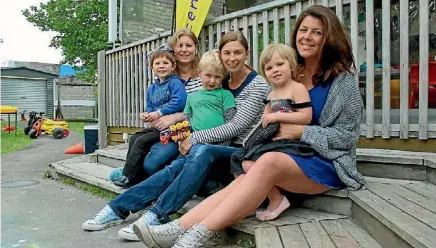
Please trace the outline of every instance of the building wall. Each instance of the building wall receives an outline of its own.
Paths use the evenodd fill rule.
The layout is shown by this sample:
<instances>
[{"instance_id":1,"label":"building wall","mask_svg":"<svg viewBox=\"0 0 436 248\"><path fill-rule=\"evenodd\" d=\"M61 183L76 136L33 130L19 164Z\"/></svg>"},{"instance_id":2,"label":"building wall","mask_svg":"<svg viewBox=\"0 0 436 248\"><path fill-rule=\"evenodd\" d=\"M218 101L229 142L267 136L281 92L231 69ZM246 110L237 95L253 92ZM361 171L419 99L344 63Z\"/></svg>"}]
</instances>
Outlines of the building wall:
<instances>
[{"instance_id":1,"label":"building wall","mask_svg":"<svg viewBox=\"0 0 436 248\"><path fill-rule=\"evenodd\" d=\"M8 66L9 67L25 67L27 68L36 70L52 74L59 75L59 71L60 65L58 64L43 63L37 62L14 61L9 61Z\"/></svg>"},{"instance_id":2,"label":"building wall","mask_svg":"<svg viewBox=\"0 0 436 248\"><path fill-rule=\"evenodd\" d=\"M55 107L60 102L62 112L64 119L73 120L84 120L93 119L97 117L96 95L96 91L97 85L88 83L84 81L78 80L75 78L62 78L56 81Z\"/></svg>"}]
</instances>

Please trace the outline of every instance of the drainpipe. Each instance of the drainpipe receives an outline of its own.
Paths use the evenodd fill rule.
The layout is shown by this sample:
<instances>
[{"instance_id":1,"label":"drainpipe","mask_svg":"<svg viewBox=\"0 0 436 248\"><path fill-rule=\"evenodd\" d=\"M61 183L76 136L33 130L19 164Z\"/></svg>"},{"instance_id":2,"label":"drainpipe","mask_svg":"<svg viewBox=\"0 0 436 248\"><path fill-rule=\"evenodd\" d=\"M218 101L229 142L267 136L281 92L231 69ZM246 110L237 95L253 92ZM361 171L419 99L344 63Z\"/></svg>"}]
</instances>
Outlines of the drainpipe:
<instances>
[{"instance_id":1,"label":"drainpipe","mask_svg":"<svg viewBox=\"0 0 436 248\"><path fill-rule=\"evenodd\" d=\"M108 37L107 50L109 50L113 48L113 45L117 38L117 0L109 0L108 3L109 4L108 9L108 15L109 19L108 28Z\"/></svg>"}]
</instances>

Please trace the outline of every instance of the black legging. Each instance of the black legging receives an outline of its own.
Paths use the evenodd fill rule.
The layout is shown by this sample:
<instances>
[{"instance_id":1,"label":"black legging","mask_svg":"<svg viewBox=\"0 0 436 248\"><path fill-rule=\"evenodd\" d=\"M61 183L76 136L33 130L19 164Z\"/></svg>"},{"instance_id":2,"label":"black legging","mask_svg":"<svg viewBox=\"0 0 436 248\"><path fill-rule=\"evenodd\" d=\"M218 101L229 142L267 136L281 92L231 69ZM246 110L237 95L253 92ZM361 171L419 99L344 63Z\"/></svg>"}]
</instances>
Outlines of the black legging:
<instances>
[{"instance_id":1,"label":"black legging","mask_svg":"<svg viewBox=\"0 0 436 248\"><path fill-rule=\"evenodd\" d=\"M160 131L155 128L147 128L143 130L138 132L137 132L131 136L129 142L129 146L125 165L123 169L123 175L127 177L131 183L135 184L140 182L149 176L143 168L143 161L153 145L160 140Z\"/></svg>"}]
</instances>

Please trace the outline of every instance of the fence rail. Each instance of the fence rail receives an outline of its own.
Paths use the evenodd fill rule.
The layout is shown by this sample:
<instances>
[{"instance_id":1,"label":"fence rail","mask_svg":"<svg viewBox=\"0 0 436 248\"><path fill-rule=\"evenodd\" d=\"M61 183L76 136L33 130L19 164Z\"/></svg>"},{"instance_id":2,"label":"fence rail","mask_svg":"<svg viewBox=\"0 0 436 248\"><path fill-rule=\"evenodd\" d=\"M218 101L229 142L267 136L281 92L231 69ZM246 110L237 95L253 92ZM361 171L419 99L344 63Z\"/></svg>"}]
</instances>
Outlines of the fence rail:
<instances>
[{"instance_id":1,"label":"fence rail","mask_svg":"<svg viewBox=\"0 0 436 248\"><path fill-rule=\"evenodd\" d=\"M364 99L366 108L364 119L361 126L361 135L370 138L380 136L384 138L397 137L404 139L415 137L421 139L436 138L436 110L428 107L429 73L429 0L419 0L419 104L419 109L410 109L409 56L409 0L400 0L400 48L401 52L399 73L399 111L393 111L391 104L393 71L391 67L391 0L382 0L382 68L381 73L375 70L374 51L374 1L334 0L278 0L225 15L206 22L200 34L200 47L202 52L215 48L217 43L225 32L236 30L243 32L250 44L251 50L249 63L257 71L260 53L265 46L271 43L279 43L290 44L290 35L296 19L304 9L313 4L319 4L326 5L335 10L339 18L344 22L346 15L345 9L349 9L347 16L347 25L353 48L353 53L357 63L364 56L367 65L365 73L360 72L356 73L356 78L359 82ZM145 94L146 89L152 82L153 75L147 64L147 52L167 42L170 36L170 31L154 36L105 52L99 56L100 93L105 94L105 107L100 105L101 118L105 120L107 127L141 127L139 113L144 110ZM359 35L359 9L365 9L365 36ZM359 37L366 37L366 55L360 56L358 50ZM375 108L375 96L381 94L381 110ZM376 81L376 77L381 77L381 82Z\"/></svg>"}]
</instances>

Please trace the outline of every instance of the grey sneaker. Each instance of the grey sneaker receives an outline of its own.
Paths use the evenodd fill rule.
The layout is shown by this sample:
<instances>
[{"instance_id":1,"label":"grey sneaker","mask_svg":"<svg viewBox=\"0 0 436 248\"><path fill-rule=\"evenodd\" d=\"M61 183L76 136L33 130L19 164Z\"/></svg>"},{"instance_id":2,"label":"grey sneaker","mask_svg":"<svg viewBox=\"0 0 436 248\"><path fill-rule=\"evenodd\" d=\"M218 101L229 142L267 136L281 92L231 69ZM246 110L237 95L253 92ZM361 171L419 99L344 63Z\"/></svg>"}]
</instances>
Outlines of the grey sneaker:
<instances>
[{"instance_id":1,"label":"grey sneaker","mask_svg":"<svg viewBox=\"0 0 436 248\"><path fill-rule=\"evenodd\" d=\"M140 240L134 232L133 229L133 224L131 224L126 227L123 228L118 231L118 235L123 238L130 241L140 241Z\"/></svg>"},{"instance_id":2,"label":"grey sneaker","mask_svg":"<svg viewBox=\"0 0 436 248\"><path fill-rule=\"evenodd\" d=\"M187 230L179 226L179 220L175 220L166 224L152 226L146 225L142 222L134 224L133 229L135 233L145 245L149 248L169 248L173 245L175 240Z\"/></svg>"},{"instance_id":3,"label":"grey sneaker","mask_svg":"<svg viewBox=\"0 0 436 248\"><path fill-rule=\"evenodd\" d=\"M216 232L209 231L207 227L204 225L200 224L196 224L177 239L172 247L175 248L199 248L204 247L204 246L212 237L215 233Z\"/></svg>"},{"instance_id":4,"label":"grey sneaker","mask_svg":"<svg viewBox=\"0 0 436 248\"><path fill-rule=\"evenodd\" d=\"M103 209L98 212L95 216L86 221L82 224L82 228L85 230L92 231L97 231L102 230L110 226L120 224L124 222L107 204Z\"/></svg>"}]
</instances>

